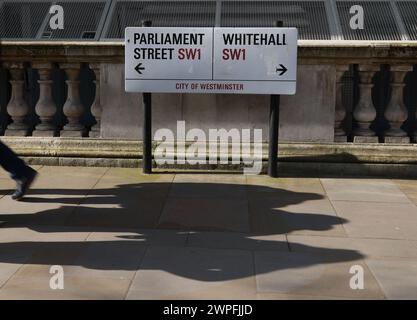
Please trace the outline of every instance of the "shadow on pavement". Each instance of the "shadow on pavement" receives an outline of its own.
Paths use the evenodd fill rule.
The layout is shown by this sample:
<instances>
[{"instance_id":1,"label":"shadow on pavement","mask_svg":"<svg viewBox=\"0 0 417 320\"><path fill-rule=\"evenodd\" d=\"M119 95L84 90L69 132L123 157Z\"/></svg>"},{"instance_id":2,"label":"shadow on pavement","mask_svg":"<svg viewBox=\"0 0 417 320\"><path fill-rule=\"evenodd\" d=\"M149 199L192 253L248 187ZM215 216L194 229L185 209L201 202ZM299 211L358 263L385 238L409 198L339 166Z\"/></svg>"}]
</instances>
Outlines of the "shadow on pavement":
<instances>
[{"instance_id":1,"label":"shadow on pavement","mask_svg":"<svg viewBox=\"0 0 417 320\"><path fill-rule=\"evenodd\" d=\"M355 250L320 248L297 244L298 250L309 252L287 258L289 254L281 256L284 251L272 248L287 245L286 241L278 241L255 238L253 236L270 236L290 233L299 230L311 230L322 231L329 230L348 221L334 215L286 211L287 206L324 198L322 194L296 192L264 186L232 184L206 183L139 183L121 185L107 189L80 190L68 189L34 189L21 205L25 206L38 203L64 204L58 208L41 211L34 214L0 214L0 220L6 221L0 231L9 228L27 228L43 233L96 232L121 233L105 241L101 239L88 241L28 241L0 243L0 263L22 263L22 256L27 255L27 264L82 266L89 269L102 270L135 270L142 269L161 270L188 278L206 281L216 281L243 278L253 275L254 269L240 264L253 264L252 252L243 250L225 250L199 249L167 243L163 246L152 246L156 229L170 229L169 233L180 236L191 230L197 234L204 231L232 231L234 221L245 220L249 228L248 232L236 232L232 234L239 246L250 250L268 248L268 254L276 255L278 262L264 265L256 274L283 269L301 268L312 265L360 260L364 256Z\"/></svg>"}]
</instances>

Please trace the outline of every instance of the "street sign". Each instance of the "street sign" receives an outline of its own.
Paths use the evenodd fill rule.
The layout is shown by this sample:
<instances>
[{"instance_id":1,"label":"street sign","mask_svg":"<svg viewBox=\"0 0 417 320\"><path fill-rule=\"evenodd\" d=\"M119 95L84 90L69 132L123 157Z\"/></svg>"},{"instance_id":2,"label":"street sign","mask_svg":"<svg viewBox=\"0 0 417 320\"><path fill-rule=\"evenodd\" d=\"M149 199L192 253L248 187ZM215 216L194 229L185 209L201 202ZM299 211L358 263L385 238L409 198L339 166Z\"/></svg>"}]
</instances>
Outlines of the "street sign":
<instances>
[{"instance_id":1,"label":"street sign","mask_svg":"<svg viewBox=\"0 0 417 320\"><path fill-rule=\"evenodd\" d=\"M128 27L125 32L125 88L127 92L165 92L188 93L229 93L252 94L295 94L296 89L297 47L297 28L171 28L149 27Z\"/></svg>"}]
</instances>

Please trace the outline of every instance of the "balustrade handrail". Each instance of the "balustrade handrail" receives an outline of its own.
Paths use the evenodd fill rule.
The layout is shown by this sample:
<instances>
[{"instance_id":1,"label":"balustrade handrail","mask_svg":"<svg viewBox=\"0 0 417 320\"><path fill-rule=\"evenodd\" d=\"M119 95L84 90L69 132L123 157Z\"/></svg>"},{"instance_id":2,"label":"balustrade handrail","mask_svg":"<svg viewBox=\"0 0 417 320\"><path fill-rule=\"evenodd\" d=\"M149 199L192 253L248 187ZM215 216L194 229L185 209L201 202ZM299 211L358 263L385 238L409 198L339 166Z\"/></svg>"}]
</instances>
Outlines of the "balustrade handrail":
<instances>
[{"instance_id":1,"label":"balustrade handrail","mask_svg":"<svg viewBox=\"0 0 417 320\"><path fill-rule=\"evenodd\" d=\"M361 64L359 63L388 64L417 64L417 41L356 41L334 40L298 40L298 56L299 64ZM52 61L57 63L64 62L112 63L124 63L124 43L119 41L108 42L62 41L0 41L0 61L4 62L8 61L19 62L44 61L46 56L48 61Z\"/></svg>"}]
</instances>

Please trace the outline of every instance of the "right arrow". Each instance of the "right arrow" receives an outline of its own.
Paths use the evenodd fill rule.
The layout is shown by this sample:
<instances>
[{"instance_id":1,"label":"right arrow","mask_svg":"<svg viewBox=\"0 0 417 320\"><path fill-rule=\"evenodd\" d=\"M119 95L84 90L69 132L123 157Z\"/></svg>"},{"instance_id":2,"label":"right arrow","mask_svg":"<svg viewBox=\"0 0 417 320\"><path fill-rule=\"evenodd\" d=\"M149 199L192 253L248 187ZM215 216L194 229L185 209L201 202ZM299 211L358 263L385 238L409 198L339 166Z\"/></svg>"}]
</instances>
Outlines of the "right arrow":
<instances>
[{"instance_id":1,"label":"right arrow","mask_svg":"<svg viewBox=\"0 0 417 320\"><path fill-rule=\"evenodd\" d=\"M280 64L280 68L276 68L276 71L277 73L280 72L279 76L283 75L288 69L284 66L285 65Z\"/></svg>"}]
</instances>

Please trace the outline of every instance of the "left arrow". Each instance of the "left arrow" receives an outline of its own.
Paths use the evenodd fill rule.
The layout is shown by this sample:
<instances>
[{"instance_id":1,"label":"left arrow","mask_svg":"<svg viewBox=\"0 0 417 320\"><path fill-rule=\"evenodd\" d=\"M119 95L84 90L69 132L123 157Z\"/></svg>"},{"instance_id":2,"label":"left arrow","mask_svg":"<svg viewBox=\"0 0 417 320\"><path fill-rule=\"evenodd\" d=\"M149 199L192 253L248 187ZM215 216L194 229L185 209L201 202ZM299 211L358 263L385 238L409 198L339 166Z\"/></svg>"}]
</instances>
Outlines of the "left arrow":
<instances>
[{"instance_id":1,"label":"left arrow","mask_svg":"<svg viewBox=\"0 0 417 320\"><path fill-rule=\"evenodd\" d=\"M142 74L141 70L142 71L146 69L142 66L142 63L139 63L135 68L135 70L140 74Z\"/></svg>"}]
</instances>

